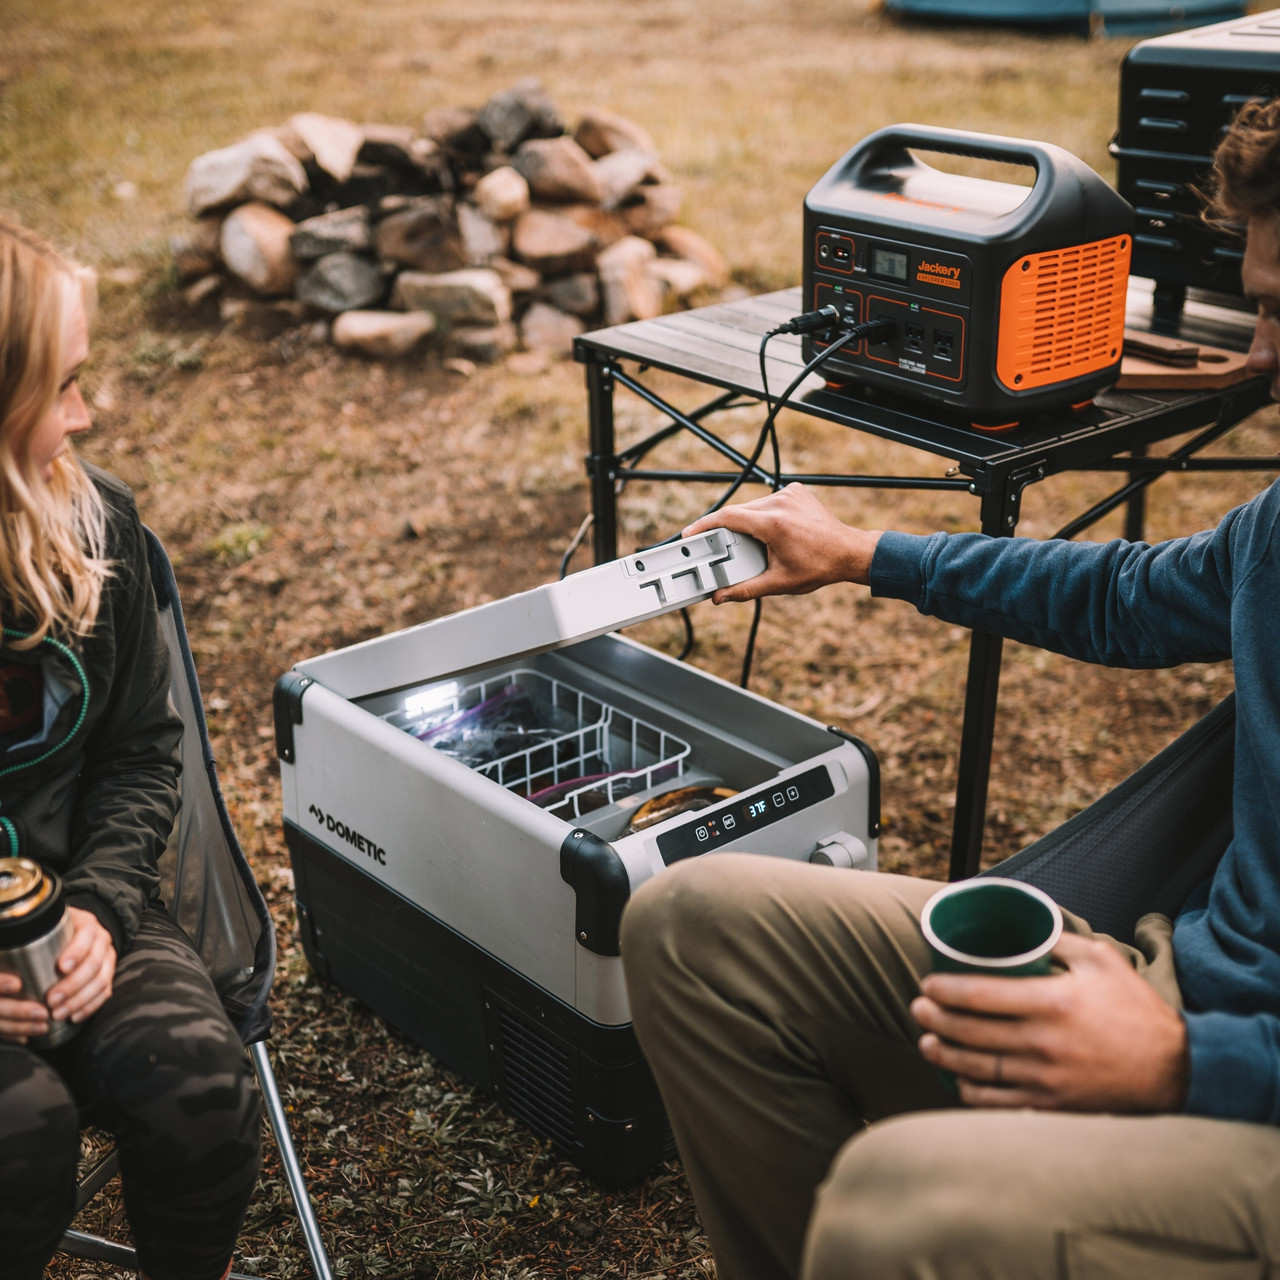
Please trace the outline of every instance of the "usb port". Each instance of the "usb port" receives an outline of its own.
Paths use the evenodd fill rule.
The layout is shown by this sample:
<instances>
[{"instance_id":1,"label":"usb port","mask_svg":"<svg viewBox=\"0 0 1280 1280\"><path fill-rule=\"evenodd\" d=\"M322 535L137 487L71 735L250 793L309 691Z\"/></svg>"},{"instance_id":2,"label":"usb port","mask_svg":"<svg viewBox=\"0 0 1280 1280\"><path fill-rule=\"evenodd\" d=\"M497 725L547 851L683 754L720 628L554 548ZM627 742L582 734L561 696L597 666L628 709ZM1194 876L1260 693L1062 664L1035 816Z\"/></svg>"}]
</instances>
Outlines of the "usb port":
<instances>
[{"instance_id":1,"label":"usb port","mask_svg":"<svg viewBox=\"0 0 1280 1280\"><path fill-rule=\"evenodd\" d=\"M949 361L954 359L954 336L951 331L934 330L933 354L936 359Z\"/></svg>"},{"instance_id":2,"label":"usb port","mask_svg":"<svg viewBox=\"0 0 1280 1280\"><path fill-rule=\"evenodd\" d=\"M905 328L905 350L912 353L923 353L925 341L925 332L923 324L906 323Z\"/></svg>"}]
</instances>

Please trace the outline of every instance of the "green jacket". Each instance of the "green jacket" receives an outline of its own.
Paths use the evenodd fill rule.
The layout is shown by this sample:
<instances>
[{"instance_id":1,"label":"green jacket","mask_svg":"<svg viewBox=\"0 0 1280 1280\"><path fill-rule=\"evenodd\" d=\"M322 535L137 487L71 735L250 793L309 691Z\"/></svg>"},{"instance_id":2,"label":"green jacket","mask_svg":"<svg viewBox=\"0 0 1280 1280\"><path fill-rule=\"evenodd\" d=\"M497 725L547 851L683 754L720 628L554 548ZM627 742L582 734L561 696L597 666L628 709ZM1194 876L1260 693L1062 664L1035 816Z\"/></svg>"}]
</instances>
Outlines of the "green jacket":
<instances>
[{"instance_id":1,"label":"green jacket","mask_svg":"<svg viewBox=\"0 0 1280 1280\"><path fill-rule=\"evenodd\" d=\"M45 704L42 740L0 753L0 852L26 856L63 876L68 904L91 911L111 933L118 954L125 952L136 934L145 906L159 895L158 862L178 811L181 721L169 698L170 668L167 648L160 633L143 532L131 492L122 482L95 468L86 467L106 505L106 554L112 566L92 635L68 645L47 642L27 652L0 646L0 660L6 663L40 663L44 674ZM51 705L50 689L60 690L61 706Z\"/></svg>"}]
</instances>

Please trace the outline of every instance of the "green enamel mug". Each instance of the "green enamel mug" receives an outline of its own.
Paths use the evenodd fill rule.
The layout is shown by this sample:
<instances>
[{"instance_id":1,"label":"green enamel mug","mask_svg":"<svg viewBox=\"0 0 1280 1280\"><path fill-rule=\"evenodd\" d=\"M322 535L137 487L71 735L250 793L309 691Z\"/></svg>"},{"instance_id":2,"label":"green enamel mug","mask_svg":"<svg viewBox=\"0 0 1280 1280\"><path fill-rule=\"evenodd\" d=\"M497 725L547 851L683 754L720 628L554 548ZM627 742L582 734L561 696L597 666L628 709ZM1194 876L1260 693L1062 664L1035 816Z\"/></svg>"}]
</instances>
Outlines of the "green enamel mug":
<instances>
[{"instance_id":1,"label":"green enamel mug","mask_svg":"<svg viewBox=\"0 0 1280 1280\"><path fill-rule=\"evenodd\" d=\"M949 884L933 895L924 906L920 925L933 955L935 972L975 972L998 976L1042 976L1050 973L1050 955L1063 931L1063 917L1057 904L1041 890L1022 881L997 877L979 877Z\"/></svg>"}]
</instances>

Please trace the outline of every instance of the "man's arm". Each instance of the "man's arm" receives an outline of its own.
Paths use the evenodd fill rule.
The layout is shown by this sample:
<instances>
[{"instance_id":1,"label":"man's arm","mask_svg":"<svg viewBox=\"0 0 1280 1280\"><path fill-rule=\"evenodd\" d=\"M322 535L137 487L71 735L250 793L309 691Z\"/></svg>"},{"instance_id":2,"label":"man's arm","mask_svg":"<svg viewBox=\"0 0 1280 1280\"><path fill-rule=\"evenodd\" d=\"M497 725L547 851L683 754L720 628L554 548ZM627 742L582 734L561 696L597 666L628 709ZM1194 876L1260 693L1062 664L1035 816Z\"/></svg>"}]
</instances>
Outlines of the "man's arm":
<instances>
[{"instance_id":1,"label":"man's arm","mask_svg":"<svg viewBox=\"0 0 1280 1280\"><path fill-rule=\"evenodd\" d=\"M769 567L754 579L716 592L716 604L774 594L802 594L841 580L869 584L877 596L902 599L928 615L1091 662L1133 668L1169 666L1188 661L1216 661L1231 655L1230 539L1237 508L1216 530L1153 546L1115 541L1106 544L990 537L979 534L916 536L858 529L842 524L803 485L793 484L775 494L705 516L688 527L686 534L723 526L758 538L768 546Z\"/></svg>"}]
</instances>

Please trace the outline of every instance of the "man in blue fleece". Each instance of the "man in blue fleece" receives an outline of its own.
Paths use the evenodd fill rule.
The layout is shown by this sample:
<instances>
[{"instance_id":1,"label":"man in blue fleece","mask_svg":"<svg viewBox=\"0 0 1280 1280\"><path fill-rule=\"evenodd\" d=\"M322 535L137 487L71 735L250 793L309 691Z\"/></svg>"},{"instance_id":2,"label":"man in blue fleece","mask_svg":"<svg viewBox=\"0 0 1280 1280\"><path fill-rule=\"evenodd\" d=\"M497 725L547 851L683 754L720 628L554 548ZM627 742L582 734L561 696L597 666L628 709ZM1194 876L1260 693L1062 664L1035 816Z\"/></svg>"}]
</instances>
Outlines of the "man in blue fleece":
<instances>
[{"instance_id":1,"label":"man in blue fleece","mask_svg":"<svg viewBox=\"0 0 1280 1280\"><path fill-rule=\"evenodd\" d=\"M1238 694L1232 841L1212 879L1195 890L1174 920L1152 914L1139 923L1134 947L1098 935L1074 916L1056 952L1064 972L1031 980L933 973L917 920L934 883L745 855L722 854L679 863L641 888L624 916L622 947L637 1034L656 1072L722 1280L995 1277L1017 1280L1235 1280L1280 1272L1280 483L1206 532L1156 546L867 532L842 525L801 485L703 519L686 532L724 524L767 543L770 567L753 581L717 592L717 603L854 581L942 618L1099 663L1140 668L1232 658ZM1260 311L1248 363L1280 392L1280 104L1247 107L1218 151L1218 210L1249 225L1243 280ZM943 1090L936 1068L956 1074L962 1108Z\"/></svg>"}]
</instances>

